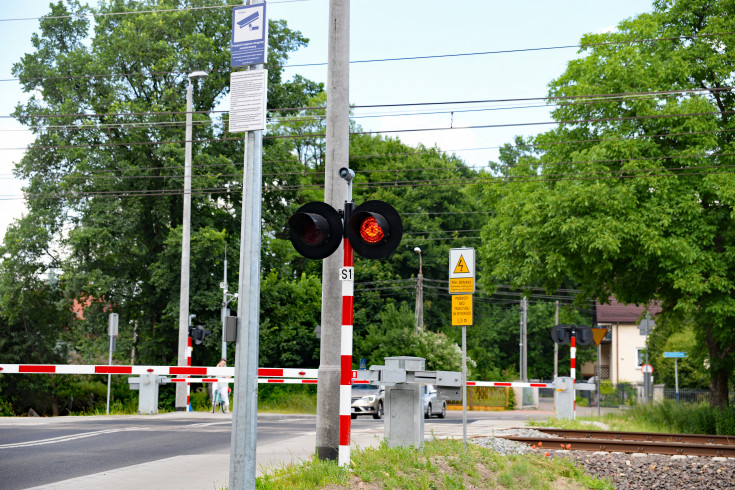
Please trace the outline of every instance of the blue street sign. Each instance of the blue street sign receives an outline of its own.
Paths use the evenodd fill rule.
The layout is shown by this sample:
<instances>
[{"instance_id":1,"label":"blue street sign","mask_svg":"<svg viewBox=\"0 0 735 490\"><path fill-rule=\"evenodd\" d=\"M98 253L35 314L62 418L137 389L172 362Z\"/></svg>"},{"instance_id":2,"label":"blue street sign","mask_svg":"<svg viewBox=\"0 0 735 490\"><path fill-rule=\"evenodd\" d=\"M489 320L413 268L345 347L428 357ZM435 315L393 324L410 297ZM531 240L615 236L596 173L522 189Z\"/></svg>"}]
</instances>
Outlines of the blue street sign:
<instances>
[{"instance_id":1,"label":"blue street sign","mask_svg":"<svg viewBox=\"0 0 735 490\"><path fill-rule=\"evenodd\" d=\"M362 370L366 370L366 360L365 358L361 358L359 362L359 369Z\"/></svg>"},{"instance_id":2,"label":"blue street sign","mask_svg":"<svg viewBox=\"0 0 735 490\"><path fill-rule=\"evenodd\" d=\"M684 352L664 352L663 355L664 358L686 358L688 355Z\"/></svg>"},{"instance_id":3,"label":"blue street sign","mask_svg":"<svg viewBox=\"0 0 735 490\"><path fill-rule=\"evenodd\" d=\"M233 8L231 52L231 67L239 67L265 63L267 50L267 23L265 3L242 6Z\"/></svg>"}]
</instances>

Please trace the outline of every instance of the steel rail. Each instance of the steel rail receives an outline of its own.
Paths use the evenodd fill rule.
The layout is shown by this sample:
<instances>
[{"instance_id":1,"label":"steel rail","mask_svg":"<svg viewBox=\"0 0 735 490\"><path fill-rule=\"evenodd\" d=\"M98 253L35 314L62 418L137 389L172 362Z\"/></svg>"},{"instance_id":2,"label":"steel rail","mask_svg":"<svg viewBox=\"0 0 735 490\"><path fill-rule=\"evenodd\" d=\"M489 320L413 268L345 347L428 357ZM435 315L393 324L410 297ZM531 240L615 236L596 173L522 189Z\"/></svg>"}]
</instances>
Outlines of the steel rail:
<instances>
[{"instance_id":1,"label":"steel rail","mask_svg":"<svg viewBox=\"0 0 735 490\"><path fill-rule=\"evenodd\" d=\"M631 441L668 442L674 442L706 444L735 445L735 436L721 435L691 434L669 433L639 432L603 431L589 430L582 430L547 428L546 427L538 428L532 428L542 433L553 434L562 437L614 440Z\"/></svg>"},{"instance_id":2,"label":"steel rail","mask_svg":"<svg viewBox=\"0 0 735 490\"><path fill-rule=\"evenodd\" d=\"M525 443L529 445L536 445L542 442L545 450L560 448L574 450L634 453L676 455L685 455L715 457L735 457L735 447L729 445L684 443L674 442L661 442L625 440L552 437L544 438L508 435L506 436L496 436L506 439Z\"/></svg>"}]
</instances>

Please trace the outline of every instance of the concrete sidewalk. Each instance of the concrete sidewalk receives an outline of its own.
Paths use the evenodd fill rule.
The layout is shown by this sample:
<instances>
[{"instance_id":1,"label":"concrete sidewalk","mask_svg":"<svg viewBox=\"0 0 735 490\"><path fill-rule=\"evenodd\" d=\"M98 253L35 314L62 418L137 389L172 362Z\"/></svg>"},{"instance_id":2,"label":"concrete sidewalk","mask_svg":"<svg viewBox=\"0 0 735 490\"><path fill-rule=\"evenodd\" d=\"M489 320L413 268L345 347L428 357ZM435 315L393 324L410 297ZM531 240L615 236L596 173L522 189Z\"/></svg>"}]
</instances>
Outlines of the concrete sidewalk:
<instances>
[{"instance_id":1,"label":"concrete sidewalk","mask_svg":"<svg viewBox=\"0 0 735 490\"><path fill-rule=\"evenodd\" d=\"M229 465L230 455L228 451L214 453L179 456L131 466L58 482L33 488L38 489L78 490L144 490L148 489L167 490L221 490L229 485ZM287 447L282 444L258 445L256 457L259 476L285 465L309 459L313 454L315 446L315 431L290 440ZM521 426L525 423L517 418L507 418L501 416L484 418L468 424L468 437L492 435L494 428L513 427ZM376 447L383 439L383 424L377 424L373 428L352 429L352 448ZM462 423L436 423L427 425L425 431L426 440L437 438L462 438ZM551 415L548 411L523 410L525 416L537 419ZM514 412L502 412L509 415Z\"/></svg>"}]
</instances>

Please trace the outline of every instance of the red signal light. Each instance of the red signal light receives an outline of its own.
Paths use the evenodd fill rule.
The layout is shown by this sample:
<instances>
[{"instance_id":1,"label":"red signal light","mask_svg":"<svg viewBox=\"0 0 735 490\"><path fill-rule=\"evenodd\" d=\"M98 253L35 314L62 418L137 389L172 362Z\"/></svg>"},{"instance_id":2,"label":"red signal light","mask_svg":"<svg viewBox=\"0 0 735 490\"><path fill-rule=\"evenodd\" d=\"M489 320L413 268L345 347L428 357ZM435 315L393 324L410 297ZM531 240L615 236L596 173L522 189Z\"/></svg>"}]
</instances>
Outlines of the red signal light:
<instances>
[{"instance_id":1,"label":"red signal light","mask_svg":"<svg viewBox=\"0 0 735 490\"><path fill-rule=\"evenodd\" d=\"M372 244L378 243L386 237L383 229L375 218L370 216L361 223L359 232L362 239L366 242Z\"/></svg>"},{"instance_id":2,"label":"red signal light","mask_svg":"<svg viewBox=\"0 0 735 490\"><path fill-rule=\"evenodd\" d=\"M313 222L308 222L302 230L302 237L303 241L309 245L315 246L320 244L324 242L326 238L322 230Z\"/></svg>"},{"instance_id":3,"label":"red signal light","mask_svg":"<svg viewBox=\"0 0 735 490\"><path fill-rule=\"evenodd\" d=\"M399 214L392 206L385 202L376 200L372 200L363 203L352 210L345 225L345 233L356 253L368 259L379 259L389 257L400 243L403 231L402 221Z\"/></svg>"}]
</instances>

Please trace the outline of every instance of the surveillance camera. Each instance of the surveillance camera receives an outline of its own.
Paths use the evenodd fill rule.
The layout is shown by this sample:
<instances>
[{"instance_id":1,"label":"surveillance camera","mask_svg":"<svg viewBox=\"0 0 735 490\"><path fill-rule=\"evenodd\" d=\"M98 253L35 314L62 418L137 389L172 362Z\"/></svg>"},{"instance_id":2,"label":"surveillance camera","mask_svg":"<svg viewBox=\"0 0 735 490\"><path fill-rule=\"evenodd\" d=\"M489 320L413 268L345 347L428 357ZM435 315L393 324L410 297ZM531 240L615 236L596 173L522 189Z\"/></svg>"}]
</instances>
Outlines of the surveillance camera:
<instances>
[{"instance_id":1,"label":"surveillance camera","mask_svg":"<svg viewBox=\"0 0 735 490\"><path fill-rule=\"evenodd\" d=\"M343 179L349 183L350 182L354 179L355 175L354 171L350 169L347 167L342 167L339 171L339 176Z\"/></svg>"}]
</instances>

